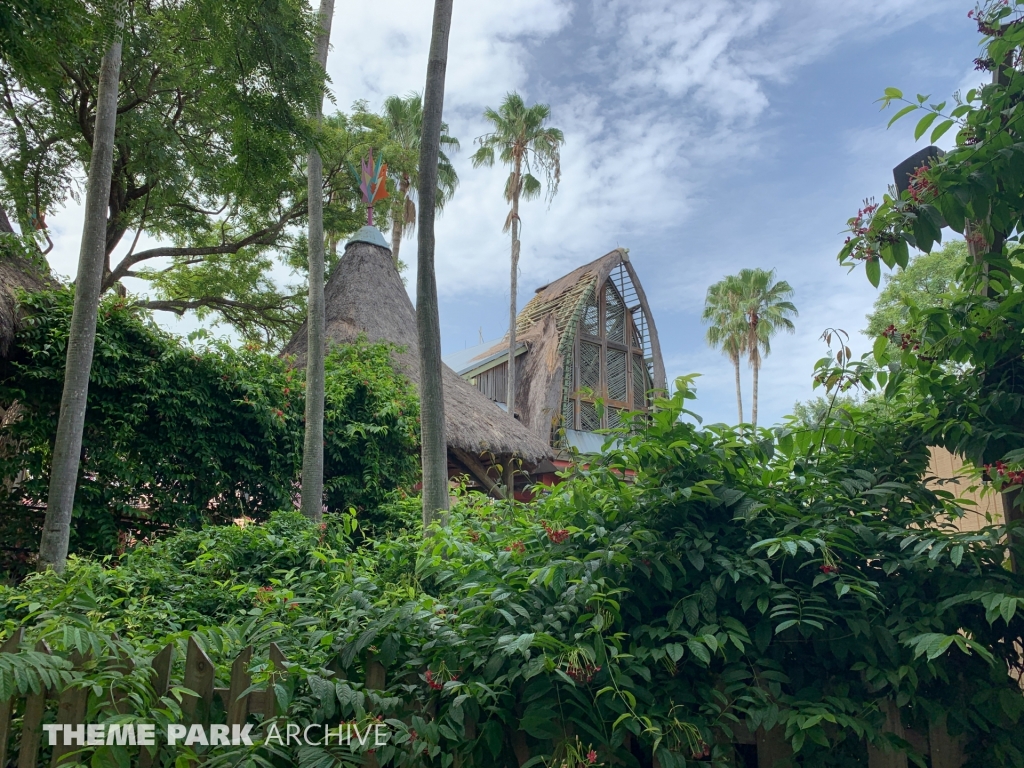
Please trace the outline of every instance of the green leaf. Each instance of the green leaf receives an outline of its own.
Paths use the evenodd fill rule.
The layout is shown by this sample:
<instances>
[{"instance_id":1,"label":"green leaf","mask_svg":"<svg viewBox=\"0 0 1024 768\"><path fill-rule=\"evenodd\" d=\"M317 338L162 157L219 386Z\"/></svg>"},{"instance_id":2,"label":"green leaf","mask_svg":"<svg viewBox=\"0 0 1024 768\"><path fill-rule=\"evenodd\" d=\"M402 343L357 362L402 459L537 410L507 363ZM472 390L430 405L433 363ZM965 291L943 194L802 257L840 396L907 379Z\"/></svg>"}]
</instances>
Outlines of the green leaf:
<instances>
[{"instance_id":1,"label":"green leaf","mask_svg":"<svg viewBox=\"0 0 1024 768\"><path fill-rule=\"evenodd\" d=\"M897 112L890 120L887 127L891 127L894 123L904 116L919 108L918 105L912 104L904 107Z\"/></svg>"},{"instance_id":2,"label":"green leaf","mask_svg":"<svg viewBox=\"0 0 1024 768\"><path fill-rule=\"evenodd\" d=\"M931 125L938 117L937 113L932 112L927 114L919 121L915 130L915 141L921 138Z\"/></svg>"},{"instance_id":3,"label":"green leaf","mask_svg":"<svg viewBox=\"0 0 1024 768\"><path fill-rule=\"evenodd\" d=\"M901 236L892 246L894 257L896 262L901 268L906 269L909 263L909 251L907 243Z\"/></svg>"},{"instance_id":4,"label":"green leaf","mask_svg":"<svg viewBox=\"0 0 1024 768\"><path fill-rule=\"evenodd\" d=\"M933 131L930 137L930 141L934 143L943 135L955 124L955 120L949 119L939 124Z\"/></svg>"},{"instance_id":5,"label":"green leaf","mask_svg":"<svg viewBox=\"0 0 1024 768\"><path fill-rule=\"evenodd\" d=\"M896 88L892 87L888 87L884 89L884 94L887 98L894 99L902 99L903 97L902 91Z\"/></svg>"},{"instance_id":6,"label":"green leaf","mask_svg":"<svg viewBox=\"0 0 1024 768\"><path fill-rule=\"evenodd\" d=\"M868 279L872 286L876 288L879 286L881 274L880 268L880 264L877 258L869 258L865 263L865 271Z\"/></svg>"},{"instance_id":7,"label":"green leaf","mask_svg":"<svg viewBox=\"0 0 1024 768\"><path fill-rule=\"evenodd\" d=\"M961 563L964 551L963 545L957 544L950 550L950 558L954 566L959 566Z\"/></svg>"}]
</instances>

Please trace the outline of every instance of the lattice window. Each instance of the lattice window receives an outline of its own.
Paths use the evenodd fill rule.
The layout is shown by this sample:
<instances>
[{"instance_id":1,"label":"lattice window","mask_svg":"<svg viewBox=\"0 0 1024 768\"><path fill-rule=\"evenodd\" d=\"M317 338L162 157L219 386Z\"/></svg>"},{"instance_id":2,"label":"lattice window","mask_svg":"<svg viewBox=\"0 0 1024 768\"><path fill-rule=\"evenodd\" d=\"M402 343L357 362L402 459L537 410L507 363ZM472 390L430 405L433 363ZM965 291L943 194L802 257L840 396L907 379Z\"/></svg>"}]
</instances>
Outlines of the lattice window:
<instances>
[{"instance_id":1,"label":"lattice window","mask_svg":"<svg viewBox=\"0 0 1024 768\"><path fill-rule=\"evenodd\" d=\"M608 428L614 428L619 426L622 420L621 413L622 415L622 410L614 407L607 408L607 414Z\"/></svg>"},{"instance_id":2,"label":"lattice window","mask_svg":"<svg viewBox=\"0 0 1024 768\"><path fill-rule=\"evenodd\" d=\"M608 384L607 391L609 399L617 401L627 401L627 356L625 352L610 348L607 353L607 376Z\"/></svg>"},{"instance_id":3,"label":"lattice window","mask_svg":"<svg viewBox=\"0 0 1024 768\"><path fill-rule=\"evenodd\" d=\"M584 431L594 431L602 427L598 415L596 405L592 402L580 401L580 428Z\"/></svg>"},{"instance_id":4,"label":"lattice window","mask_svg":"<svg viewBox=\"0 0 1024 768\"><path fill-rule=\"evenodd\" d=\"M587 342L580 342L580 366L579 387L591 389L594 394L600 394L600 386L601 380L600 373L601 345Z\"/></svg>"},{"instance_id":5,"label":"lattice window","mask_svg":"<svg viewBox=\"0 0 1024 768\"><path fill-rule=\"evenodd\" d=\"M566 358L564 388L568 396L561 412L566 428L587 431L617 427L624 422L624 414L632 409L643 411L648 408L647 393L652 387L652 373L647 342L646 321L641 312L630 312L626 308L637 300L637 294L627 276L621 273L592 290L585 302L578 326L573 350ZM598 416L598 398L606 404Z\"/></svg>"},{"instance_id":6,"label":"lattice window","mask_svg":"<svg viewBox=\"0 0 1024 768\"><path fill-rule=\"evenodd\" d=\"M635 354L632 357L633 394L633 405L635 409L644 409L646 406L646 394L649 388L648 383L648 372L642 356Z\"/></svg>"},{"instance_id":7,"label":"lattice window","mask_svg":"<svg viewBox=\"0 0 1024 768\"><path fill-rule=\"evenodd\" d=\"M611 284L607 283L605 289L605 324L606 338L610 341L625 344L625 308L615 289Z\"/></svg>"},{"instance_id":8,"label":"lattice window","mask_svg":"<svg viewBox=\"0 0 1024 768\"><path fill-rule=\"evenodd\" d=\"M581 320L581 327L584 334L594 337L600 336L600 318L596 290L589 295Z\"/></svg>"},{"instance_id":9,"label":"lattice window","mask_svg":"<svg viewBox=\"0 0 1024 768\"><path fill-rule=\"evenodd\" d=\"M575 429L575 400L570 398L565 401L563 408L563 426L567 429Z\"/></svg>"}]
</instances>

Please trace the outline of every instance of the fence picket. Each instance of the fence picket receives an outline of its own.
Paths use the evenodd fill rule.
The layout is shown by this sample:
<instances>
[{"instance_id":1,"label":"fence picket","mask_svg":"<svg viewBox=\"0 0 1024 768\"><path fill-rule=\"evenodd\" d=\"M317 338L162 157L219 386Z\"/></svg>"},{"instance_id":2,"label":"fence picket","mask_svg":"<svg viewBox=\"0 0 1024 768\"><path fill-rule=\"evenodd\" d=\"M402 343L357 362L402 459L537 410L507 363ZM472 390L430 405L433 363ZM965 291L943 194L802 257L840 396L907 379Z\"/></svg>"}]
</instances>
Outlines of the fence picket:
<instances>
[{"instance_id":1,"label":"fence picket","mask_svg":"<svg viewBox=\"0 0 1024 768\"><path fill-rule=\"evenodd\" d=\"M251 677L248 672L248 668L253 652L253 648L250 644L236 658L232 665L227 708L227 725L241 725L246 719L248 712L248 695L243 697L242 693L251 686Z\"/></svg>"},{"instance_id":2,"label":"fence picket","mask_svg":"<svg viewBox=\"0 0 1024 768\"><path fill-rule=\"evenodd\" d=\"M270 647L269 658L273 665L274 671L268 680L267 688L264 694L263 706L264 722L266 723L277 718L276 696L274 690L274 685L284 673L284 655L276 643L271 643Z\"/></svg>"},{"instance_id":3,"label":"fence picket","mask_svg":"<svg viewBox=\"0 0 1024 768\"><path fill-rule=\"evenodd\" d=\"M8 741L10 733L10 720L16 695L4 701L0 702L0 766L6 766ZM24 638L24 629L19 627L3 645L0 649L0 653L17 653L20 645Z\"/></svg>"},{"instance_id":4,"label":"fence picket","mask_svg":"<svg viewBox=\"0 0 1024 768\"><path fill-rule=\"evenodd\" d=\"M153 686L157 697L165 696L170 687L170 677L174 656L174 644L168 644L154 657L151 666L154 676ZM155 757L159 750L158 746L153 748L152 752L145 748L140 748L139 768L151 768L155 761Z\"/></svg>"},{"instance_id":5,"label":"fence picket","mask_svg":"<svg viewBox=\"0 0 1024 768\"><path fill-rule=\"evenodd\" d=\"M184 695L182 702L182 709L195 723L197 716L203 718L208 715L214 692L214 678L215 668L208 656L198 644L194 637L189 637L184 680L184 686L195 692L196 696ZM203 707L199 706L202 701Z\"/></svg>"},{"instance_id":6,"label":"fence picket","mask_svg":"<svg viewBox=\"0 0 1024 768\"><path fill-rule=\"evenodd\" d=\"M964 740L962 736L953 738L948 732L946 720L945 716L941 720L932 722L929 728L929 735L930 758L932 768L961 768L966 761L964 753Z\"/></svg>"},{"instance_id":7,"label":"fence picket","mask_svg":"<svg viewBox=\"0 0 1024 768\"><path fill-rule=\"evenodd\" d=\"M36 768L41 739L41 727L44 714L47 691L44 689L37 693L32 693L27 697L22 729L22 736L19 751L18 768ZM51 651L44 641L40 640L35 647L35 651L49 655Z\"/></svg>"}]
</instances>

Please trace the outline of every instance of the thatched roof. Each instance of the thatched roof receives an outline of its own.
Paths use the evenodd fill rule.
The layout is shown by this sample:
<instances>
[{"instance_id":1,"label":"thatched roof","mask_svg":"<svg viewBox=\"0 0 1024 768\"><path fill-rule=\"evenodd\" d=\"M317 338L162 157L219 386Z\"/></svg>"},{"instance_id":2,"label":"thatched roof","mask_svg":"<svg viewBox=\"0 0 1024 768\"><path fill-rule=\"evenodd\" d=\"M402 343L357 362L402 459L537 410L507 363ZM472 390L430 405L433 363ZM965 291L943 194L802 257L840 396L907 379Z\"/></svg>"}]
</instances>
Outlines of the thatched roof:
<instances>
[{"instance_id":1,"label":"thatched roof","mask_svg":"<svg viewBox=\"0 0 1024 768\"><path fill-rule=\"evenodd\" d=\"M414 384L419 382L418 344L414 308L394 264L389 248L356 239L348 244L325 289L326 311L326 332L329 343L350 343L362 334L370 342L387 341L405 348L394 356L396 365ZM475 455L516 456L533 466L553 455L548 445L445 365L443 369L443 382L447 440L450 447ZM307 330L304 322L284 350L284 354L295 356L297 364L304 365L307 348Z\"/></svg>"},{"instance_id":2,"label":"thatched roof","mask_svg":"<svg viewBox=\"0 0 1024 768\"><path fill-rule=\"evenodd\" d=\"M33 291L42 290L52 282L48 275L43 274L40 269L18 256L0 251L0 357L5 357L9 351L20 320L20 313L16 296L18 289Z\"/></svg>"}]
</instances>

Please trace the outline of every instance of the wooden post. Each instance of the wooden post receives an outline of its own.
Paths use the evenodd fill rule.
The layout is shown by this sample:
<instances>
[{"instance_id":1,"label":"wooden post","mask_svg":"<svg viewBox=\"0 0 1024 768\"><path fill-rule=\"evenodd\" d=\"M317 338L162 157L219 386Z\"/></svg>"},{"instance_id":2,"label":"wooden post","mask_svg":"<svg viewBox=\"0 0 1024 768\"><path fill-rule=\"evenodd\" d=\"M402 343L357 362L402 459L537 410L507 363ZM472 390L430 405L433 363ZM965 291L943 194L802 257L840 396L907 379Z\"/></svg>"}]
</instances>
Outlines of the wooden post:
<instances>
[{"instance_id":1,"label":"wooden post","mask_svg":"<svg viewBox=\"0 0 1024 768\"><path fill-rule=\"evenodd\" d=\"M154 676L153 685L155 693L158 698L164 696L169 689L171 669L173 665L174 651L174 644L168 644L155 656L151 664ZM152 752L146 747L140 748L139 768L151 768L155 761L155 757L159 750L158 745L151 748Z\"/></svg>"},{"instance_id":2,"label":"wooden post","mask_svg":"<svg viewBox=\"0 0 1024 768\"><path fill-rule=\"evenodd\" d=\"M868 743L869 768L908 768L908 762L906 753L902 751L884 751ZM895 702L887 699L882 705L885 718L884 733L892 733L903 740L905 734L898 708Z\"/></svg>"},{"instance_id":3,"label":"wooden post","mask_svg":"<svg viewBox=\"0 0 1024 768\"><path fill-rule=\"evenodd\" d=\"M939 720L935 721L930 724L928 737L929 741L931 764L931 768L961 768L967 760L964 751L963 736L953 737L948 734L946 718L944 717Z\"/></svg>"},{"instance_id":4,"label":"wooden post","mask_svg":"<svg viewBox=\"0 0 1024 768\"><path fill-rule=\"evenodd\" d=\"M489 476L487 470L479 460L467 452L453 446L450 449L455 456L478 481L484 486L485 490L496 498L505 500L506 496L504 489Z\"/></svg>"},{"instance_id":5,"label":"wooden post","mask_svg":"<svg viewBox=\"0 0 1024 768\"><path fill-rule=\"evenodd\" d=\"M232 667L227 707L227 725L240 725L245 722L248 712L248 694L244 698L242 694L251 686L251 677L248 672L248 666L252 657L253 649L251 645L241 652L233 663Z\"/></svg>"},{"instance_id":6,"label":"wooden post","mask_svg":"<svg viewBox=\"0 0 1024 768\"><path fill-rule=\"evenodd\" d=\"M769 731L759 727L755 735L756 739L758 762L758 768L791 768L793 752L792 748L785 738L784 728L777 726Z\"/></svg>"},{"instance_id":7,"label":"wooden post","mask_svg":"<svg viewBox=\"0 0 1024 768\"><path fill-rule=\"evenodd\" d=\"M48 692L44 689L37 693L30 694L27 698L23 720L21 744L19 752L18 768L36 768L37 764L41 738L41 726L45 708L45 700ZM34 649L38 652L49 655L51 651L44 641L39 641Z\"/></svg>"},{"instance_id":8,"label":"wooden post","mask_svg":"<svg viewBox=\"0 0 1024 768\"><path fill-rule=\"evenodd\" d=\"M184 695L182 702L182 710L194 722L198 722L197 715L201 719L208 714L213 695L215 667L208 656L198 645L193 635L189 637L184 679L184 687L194 691L196 695ZM203 707L198 707L199 701L203 701Z\"/></svg>"},{"instance_id":9,"label":"wooden post","mask_svg":"<svg viewBox=\"0 0 1024 768\"><path fill-rule=\"evenodd\" d=\"M4 701L0 701L0 767L6 766L8 742L10 731L10 718L15 698L14 696ZM0 653L17 653L24 638L24 629L19 627L0 649Z\"/></svg>"}]
</instances>

